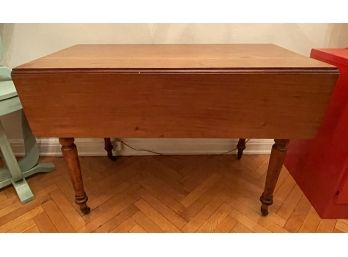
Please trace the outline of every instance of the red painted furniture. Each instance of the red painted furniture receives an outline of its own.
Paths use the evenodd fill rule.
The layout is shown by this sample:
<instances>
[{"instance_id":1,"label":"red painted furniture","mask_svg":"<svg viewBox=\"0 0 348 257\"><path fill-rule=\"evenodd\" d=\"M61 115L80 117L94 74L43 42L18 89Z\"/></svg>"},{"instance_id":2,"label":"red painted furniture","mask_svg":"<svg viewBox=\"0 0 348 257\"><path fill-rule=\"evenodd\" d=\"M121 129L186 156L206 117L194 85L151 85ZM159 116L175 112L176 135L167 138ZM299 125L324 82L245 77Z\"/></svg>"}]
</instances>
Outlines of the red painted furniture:
<instances>
[{"instance_id":1,"label":"red painted furniture","mask_svg":"<svg viewBox=\"0 0 348 257\"><path fill-rule=\"evenodd\" d=\"M318 213L323 218L348 218L348 48L342 49L313 49L311 53L311 57L328 63L337 66L341 72L320 128L316 137L311 140L294 140L290 141L287 157L285 161L285 165L289 170L291 174L312 204Z\"/></svg>"}]
</instances>

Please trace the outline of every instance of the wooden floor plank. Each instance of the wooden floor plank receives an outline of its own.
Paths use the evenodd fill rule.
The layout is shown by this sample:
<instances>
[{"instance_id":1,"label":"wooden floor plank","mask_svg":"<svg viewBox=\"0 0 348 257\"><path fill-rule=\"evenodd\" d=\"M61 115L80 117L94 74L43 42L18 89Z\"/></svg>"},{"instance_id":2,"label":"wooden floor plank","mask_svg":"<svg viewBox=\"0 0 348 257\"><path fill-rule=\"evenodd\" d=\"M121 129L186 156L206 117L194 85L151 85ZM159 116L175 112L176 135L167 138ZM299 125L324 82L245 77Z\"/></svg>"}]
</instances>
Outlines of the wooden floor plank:
<instances>
[{"instance_id":1,"label":"wooden floor plank","mask_svg":"<svg viewBox=\"0 0 348 257\"><path fill-rule=\"evenodd\" d=\"M242 233L250 233L255 232L242 224L238 222L237 223L232 229L231 232Z\"/></svg>"},{"instance_id":2,"label":"wooden floor plank","mask_svg":"<svg viewBox=\"0 0 348 257\"><path fill-rule=\"evenodd\" d=\"M190 221L191 220L201 212L210 202L214 202L217 199L221 204L223 201L227 201L227 197L223 194L221 192L221 185L219 184L205 192L192 204L188 207L179 212L178 212L186 221Z\"/></svg>"},{"instance_id":3,"label":"wooden floor plank","mask_svg":"<svg viewBox=\"0 0 348 257\"><path fill-rule=\"evenodd\" d=\"M118 226L114 229L113 228L112 232L129 232L131 231L133 227L137 225L133 219L131 218L128 219L123 222Z\"/></svg>"},{"instance_id":4,"label":"wooden floor plank","mask_svg":"<svg viewBox=\"0 0 348 257\"><path fill-rule=\"evenodd\" d=\"M5 193L3 192L5 191L0 191L0 205L1 207L2 202L8 199Z\"/></svg>"},{"instance_id":5,"label":"wooden floor plank","mask_svg":"<svg viewBox=\"0 0 348 257\"><path fill-rule=\"evenodd\" d=\"M187 223L185 219L184 219L179 215L155 197L145 190L140 191L142 192L138 192L141 194L141 198L143 199L156 210L167 219L171 221L176 227L180 229Z\"/></svg>"},{"instance_id":6,"label":"wooden floor plank","mask_svg":"<svg viewBox=\"0 0 348 257\"><path fill-rule=\"evenodd\" d=\"M13 199L6 199L6 201L4 201L0 208L0 218L18 209L22 207L22 204L15 198L11 198Z\"/></svg>"},{"instance_id":7,"label":"wooden floor plank","mask_svg":"<svg viewBox=\"0 0 348 257\"><path fill-rule=\"evenodd\" d=\"M197 232L214 232L221 223L229 216L229 212L231 208L228 204L224 203L216 210L216 212L211 215L198 229ZM233 225L231 228L232 229Z\"/></svg>"},{"instance_id":8,"label":"wooden floor plank","mask_svg":"<svg viewBox=\"0 0 348 257\"><path fill-rule=\"evenodd\" d=\"M146 216L159 226L164 232L168 231L175 232L179 232L179 230L176 226L163 216L161 214L145 201L142 199L135 203L135 206Z\"/></svg>"},{"instance_id":9,"label":"wooden floor plank","mask_svg":"<svg viewBox=\"0 0 348 257\"><path fill-rule=\"evenodd\" d=\"M181 202L185 207L188 207L193 203L205 192L211 187L215 185L221 177L220 176L216 174L212 174L209 178L204 181L196 188L187 195Z\"/></svg>"},{"instance_id":10,"label":"wooden floor plank","mask_svg":"<svg viewBox=\"0 0 348 257\"><path fill-rule=\"evenodd\" d=\"M16 225L12 227L11 228L11 232L20 233L25 231L37 225L35 223L33 220L34 219L26 219L28 220L24 220L23 222Z\"/></svg>"},{"instance_id":11,"label":"wooden floor plank","mask_svg":"<svg viewBox=\"0 0 348 257\"><path fill-rule=\"evenodd\" d=\"M236 210L232 210L230 213L231 218L232 217L240 223L252 231L263 232L271 232L271 231L260 225L254 220Z\"/></svg>"},{"instance_id":12,"label":"wooden floor plank","mask_svg":"<svg viewBox=\"0 0 348 257\"><path fill-rule=\"evenodd\" d=\"M333 232L334 228L335 228L336 224L337 221L334 219L322 219L319 224L316 232L322 233L326 233Z\"/></svg>"},{"instance_id":13,"label":"wooden floor plank","mask_svg":"<svg viewBox=\"0 0 348 257\"><path fill-rule=\"evenodd\" d=\"M149 192L154 195L163 203L167 206L168 206L176 212L184 211L185 207L181 204L181 202L174 198L166 189L166 187L164 187L155 182L147 180L144 180L140 182L141 186L143 187Z\"/></svg>"},{"instance_id":14,"label":"wooden floor plank","mask_svg":"<svg viewBox=\"0 0 348 257\"><path fill-rule=\"evenodd\" d=\"M295 186L292 190L290 194L288 196L284 201L278 211L275 212L281 217L285 219L288 219L298 204L303 195L303 194L299 187Z\"/></svg>"},{"instance_id":15,"label":"wooden floor plank","mask_svg":"<svg viewBox=\"0 0 348 257\"><path fill-rule=\"evenodd\" d=\"M163 231L160 226L159 226L149 218L146 216L140 211L138 211L132 216L133 220L147 232L155 233L156 232L163 232Z\"/></svg>"},{"instance_id":16,"label":"wooden floor plank","mask_svg":"<svg viewBox=\"0 0 348 257\"><path fill-rule=\"evenodd\" d=\"M7 200L11 203L13 203L14 208L10 208L10 212L9 213L7 209L6 211L6 215L3 215L0 219L0 226L15 219L20 216L34 209L39 206L44 202L50 199L49 194L52 190L56 190L58 188L54 185L50 185L50 186L42 188L35 196L34 200L28 203L24 204L20 203L18 199L12 198ZM13 201L17 201L14 204Z\"/></svg>"},{"instance_id":17,"label":"wooden floor plank","mask_svg":"<svg viewBox=\"0 0 348 257\"><path fill-rule=\"evenodd\" d=\"M126 209L134 203L139 197L132 192L138 188L136 185L135 187L130 187L125 191L116 195L93 211L88 215L85 218L86 225L79 230L79 232L86 232L93 231L97 229L107 223L111 220L117 215L121 212Z\"/></svg>"},{"instance_id":18,"label":"wooden floor plank","mask_svg":"<svg viewBox=\"0 0 348 257\"><path fill-rule=\"evenodd\" d=\"M0 190L0 232L115 232L234 232L238 233L249 232L348 232L348 219L321 219L287 170L283 166L274 197L274 202L267 217L261 217L259 197L263 189L269 155L245 155L239 162L234 155L214 155L210 156L152 156L120 157L115 163L104 157L80 157L81 165L90 206L92 210L89 215L82 215L74 201L74 194L63 157L42 157L41 161L53 162L56 166L56 170L49 173L32 176L28 181L35 196L34 200L26 204L21 204L12 186Z\"/></svg>"},{"instance_id":19,"label":"wooden floor plank","mask_svg":"<svg viewBox=\"0 0 348 257\"><path fill-rule=\"evenodd\" d=\"M225 199L222 197L215 197L215 198L206 205L205 205L203 209L186 224L182 229L182 231L187 232L192 232L197 230L215 211L223 204Z\"/></svg>"},{"instance_id":20,"label":"wooden floor plank","mask_svg":"<svg viewBox=\"0 0 348 257\"><path fill-rule=\"evenodd\" d=\"M146 232L140 225L136 224L137 225L133 226L134 227L130 229L129 232L136 233L142 233Z\"/></svg>"},{"instance_id":21,"label":"wooden floor plank","mask_svg":"<svg viewBox=\"0 0 348 257\"><path fill-rule=\"evenodd\" d=\"M47 212L43 212L35 217L34 216L34 221L39 231L44 233L48 233L57 232L57 229L50 219L46 213Z\"/></svg>"},{"instance_id":22,"label":"wooden floor plank","mask_svg":"<svg viewBox=\"0 0 348 257\"><path fill-rule=\"evenodd\" d=\"M40 233L40 231L37 226L33 225L35 226L32 226L24 231L22 232L25 233Z\"/></svg>"},{"instance_id":23,"label":"wooden floor plank","mask_svg":"<svg viewBox=\"0 0 348 257\"><path fill-rule=\"evenodd\" d=\"M124 209L120 212L114 216L110 219L95 230L97 232L109 232L113 230L118 226L125 221L130 217L135 214L138 210L133 204L128 207Z\"/></svg>"},{"instance_id":24,"label":"wooden floor plank","mask_svg":"<svg viewBox=\"0 0 348 257\"><path fill-rule=\"evenodd\" d=\"M316 231L319 225L321 219L313 207L312 206L308 213L299 230L299 232L309 233L310 232Z\"/></svg>"},{"instance_id":25,"label":"wooden floor plank","mask_svg":"<svg viewBox=\"0 0 348 257\"><path fill-rule=\"evenodd\" d=\"M65 217L53 200L48 200L42 204L42 207L50 219L57 229L58 232L75 232L75 231L68 220Z\"/></svg>"},{"instance_id":26,"label":"wooden floor plank","mask_svg":"<svg viewBox=\"0 0 348 257\"><path fill-rule=\"evenodd\" d=\"M1 225L0 228L0 232L15 232L11 230L15 229L19 224L20 224L28 220L30 220L34 218L36 216L43 212L43 208L40 206L38 206L34 208L26 211L24 213L20 213L20 215L16 217L15 217L6 223Z\"/></svg>"},{"instance_id":27,"label":"wooden floor plank","mask_svg":"<svg viewBox=\"0 0 348 257\"><path fill-rule=\"evenodd\" d=\"M223 233L227 233L231 231L237 224L238 222L228 214L228 215L217 224L214 230L214 232Z\"/></svg>"},{"instance_id":28,"label":"wooden floor plank","mask_svg":"<svg viewBox=\"0 0 348 257\"><path fill-rule=\"evenodd\" d=\"M301 199L290 216L285 225L284 228L290 232L296 232L300 229L310 210L311 206L309 202L305 196L303 195Z\"/></svg>"},{"instance_id":29,"label":"wooden floor plank","mask_svg":"<svg viewBox=\"0 0 348 257\"><path fill-rule=\"evenodd\" d=\"M348 221L346 220L337 220L337 222L335 228L340 231L343 232L348 232Z\"/></svg>"},{"instance_id":30,"label":"wooden floor plank","mask_svg":"<svg viewBox=\"0 0 348 257\"><path fill-rule=\"evenodd\" d=\"M76 232L77 231L85 225L85 222L81 216L81 214L73 207L73 203L72 202L67 200L60 190L57 190L50 193L51 198L55 203L58 208L59 208L61 212L72 226Z\"/></svg>"}]
</instances>

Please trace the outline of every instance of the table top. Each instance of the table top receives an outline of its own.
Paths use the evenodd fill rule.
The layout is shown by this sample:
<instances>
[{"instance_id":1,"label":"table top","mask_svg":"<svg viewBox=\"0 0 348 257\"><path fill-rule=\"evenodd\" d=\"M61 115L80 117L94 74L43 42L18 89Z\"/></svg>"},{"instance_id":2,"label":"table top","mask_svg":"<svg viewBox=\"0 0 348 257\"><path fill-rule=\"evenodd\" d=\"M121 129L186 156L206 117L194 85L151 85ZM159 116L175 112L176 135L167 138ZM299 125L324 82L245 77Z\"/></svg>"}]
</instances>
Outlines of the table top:
<instances>
[{"instance_id":1,"label":"table top","mask_svg":"<svg viewBox=\"0 0 348 257\"><path fill-rule=\"evenodd\" d=\"M288 69L313 70L318 71L322 70L326 71L335 69L335 67L325 63L300 55L278 46L270 44L156 44L131 45L109 44L100 44L88 45L80 44L65 49L22 65L14 69L23 71L30 70L40 70L53 69L60 70L73 69L86 70L111 69L115 70L122 69L130 70L135 69L181 69L185 70L189 69L208 70L221 69L225 70L256 69Z\"/></svg>"},{"instance_id":2,"label":"table top","mask_svg":"<svg viewBox=\"0 0 348 257\"><path fill-rule=\"evenodd\" d=\"M11 74L33 132L36 136L51 137L97 137L160 138L235 138L239 137L254 138L310 138L314 136L337 78L338 70L333 66L292 52L278 46L266 44L240 45L77 45L15 68Z\"/></svg>"}]
</instances>

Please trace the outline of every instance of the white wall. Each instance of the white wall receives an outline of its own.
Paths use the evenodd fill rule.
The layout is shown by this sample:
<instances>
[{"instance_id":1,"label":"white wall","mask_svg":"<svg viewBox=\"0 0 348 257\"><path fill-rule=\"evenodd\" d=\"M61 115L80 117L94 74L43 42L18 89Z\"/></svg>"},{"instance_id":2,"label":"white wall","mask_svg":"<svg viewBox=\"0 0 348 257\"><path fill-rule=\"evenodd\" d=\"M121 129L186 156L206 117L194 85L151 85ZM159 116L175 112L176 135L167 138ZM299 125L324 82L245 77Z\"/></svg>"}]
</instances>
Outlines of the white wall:
<instances>
[{"instance_id":1,"label":"white wall","mask_svg":"<svg viewBox=\"0 0 348 257\"><path fill-rule=\"evenodd\" d=\"M189 43L274 43L304 55L309 55L311 48L326 47L348 47L348 24L1 24L0 30L4 52L1 62L12 67L72 45L80 43ZM171 140L139 140L131 142L139 147L174 153L194 153L198 148L200 152L216 152L228 150L235 142L230 140L199 140L191 144L192 140L175 140L175 146ZM18 115L12 115L3 119L11 138L17 143L20 137ZM258 140L255 144L255 151L263 151L269 149L270 141L263 145ZM51 141L55 144L53 152L58 151L56 140ZM90 150L90 154L98 154L98 151ZM100 142L101 141L91 141L85 140L85 142ZM93 143L87 146L93 148ZM47 148L43 151L51 151ZM89 150L85 150L87 155Z\"/></svg>"}]
</instances>

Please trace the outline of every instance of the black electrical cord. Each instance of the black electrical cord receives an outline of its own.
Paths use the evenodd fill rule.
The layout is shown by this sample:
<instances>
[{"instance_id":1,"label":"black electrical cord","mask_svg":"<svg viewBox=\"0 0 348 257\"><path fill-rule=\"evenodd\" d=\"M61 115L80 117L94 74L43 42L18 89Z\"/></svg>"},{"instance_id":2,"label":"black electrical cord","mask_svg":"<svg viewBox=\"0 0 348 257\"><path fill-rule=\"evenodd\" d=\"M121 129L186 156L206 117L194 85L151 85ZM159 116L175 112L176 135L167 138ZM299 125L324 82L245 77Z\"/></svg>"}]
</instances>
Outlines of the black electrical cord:
<instances>
[{"instance_id":1,"label":"black electrical cord","mask_svg":"<svg viewBox=\"0 0 348 257\"><path fill-rule=\"evenodd\" d=\"M158 155L168 155L166 154L165 154L154 151L146 149L137 149L126 143L122 140L119 140L122 144L131 149L135 151L143 152L147 152L152 153ZM231 153L237 150L237 147L233 148L233 149L226 152L223 152L215 155L226 155ZM245 143L246 143L251 139L246 139Z\"/></svg>"},{"instance_id":2,"label":"black electrical cord","mask_svg":"<svg viewBox=\"0 0 348 257\"><path fill-rule=\"evenodd\" d=\"M124 142L123 140L120 140L121 143L127 147L135 151L146 152L153 153L159 155L165 155L165 154L157 152L151 150L143 149L137 149Z\"/></svg>"}]
</instances>

